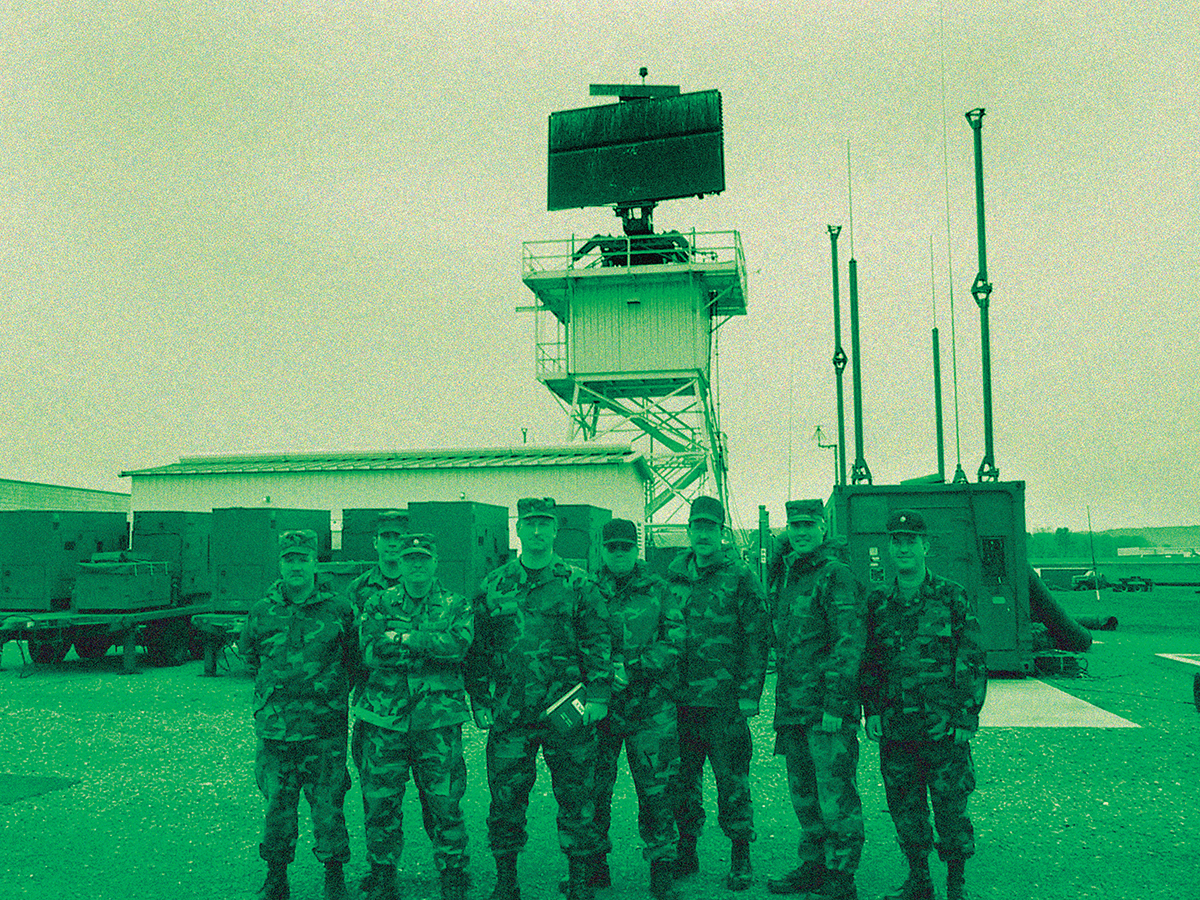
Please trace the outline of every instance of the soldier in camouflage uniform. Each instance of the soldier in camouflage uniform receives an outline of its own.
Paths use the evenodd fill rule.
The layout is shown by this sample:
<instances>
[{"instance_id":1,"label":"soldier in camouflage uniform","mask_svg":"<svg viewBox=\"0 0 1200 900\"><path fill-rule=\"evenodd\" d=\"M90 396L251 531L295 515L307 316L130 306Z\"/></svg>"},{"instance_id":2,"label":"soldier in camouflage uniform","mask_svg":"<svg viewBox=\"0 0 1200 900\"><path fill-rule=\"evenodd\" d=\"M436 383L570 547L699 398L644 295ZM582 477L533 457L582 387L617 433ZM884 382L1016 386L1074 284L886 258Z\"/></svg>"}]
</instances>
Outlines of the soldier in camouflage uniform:
<instances>
[{"instance_id":1,"label":"soldier in camouflage uniform","mask_svg":"<svg viewBox=\"0 0 1200 900\"><path fill-rule=\"evenodd\" d=\"M732 841L731 866L726 885L732 890L747 890L752 882L749 846L754 837L749 778L752 744L747 718L757 715L770 647L770 625L761 583L735 551L723 546L724 506L714 498L699 496L691 505L687 532L691 549L681 552L668 567L668 582L682 609L685 623L685 645L681 656L677 711L681 761L672 789L679 838L675 877L694 875L699 867L696 846L705 819L701 783L704 761L710 761L717 788L718 825Z\"/></svg>"},{"instance_id":2,"label":"soldier in camouflage uniform","mask_svg":"<svg viewBox=\"0 0 1200 900\"><path fill-rule=\"evenodd\" d=\"M349 685L358 665L355 615L348 601L316 587L317 537L313 531L284 531L279 538L281 579L251 608L238 642L242 656L256 675L253 702L255 726L258 741L255 771L257 783L268 803L260 855L268 862L268 875L259 896L268 900L285 900L290 896L286 868L294 858L298 832L298 802L302 788L311 808L315 838L314 853L325 865L325 895L328 900L346 899L343 866L350 858L343 803L349 784L346 760Z\"/></svg>"},{"instance_id":3,"label":"soldier in camouflage uniform","mask_svg":"<svg viewBox=\"0 0 1200 900\"><path fill-rule=\"evenodd\" d=\"M468 600L442 588L436 580L436 542L431 534L408 534L401 538L400 583L367 600L360 619L360 640L367 679L352 711L362 727L363 751L360 771L364 804L367 857L372 869L367 884L367 900L398 900L395 876L403 845L402 802L410 770L422 801L426 830L432 842L444 900L462 900L466 886L467 838L460 804L466 787L461 724L469 718L461 664L473 638L473 614Z\"/></svg>"},{"instance_id":4,"label":"soldier in camouflage uniform","mask_svg":"<svg viewBox=\"0 0 1200 900\"><path fill-rule=\"evenodd\" d=\"M684 642L683 616L677 600L663 579L651 573L638 554L636 525L625 518L607 521L602 532L602 566L596 579L607 608L613 639L614 691L607 717L598 724L596 827L601 846L592 863L592 884L607 887L611 882L605 855L613 849L608 835L618 759L623 744L639 801L638 829L645 844L644 857L650 864L651 895L660 900L675 898L671 865L676 855L677 832L669 786L678 769L679 749L674 693L678 676L678 658Z\"/></svg>"},{"instance_id":5,"label":"soldier in camouflage uniform","mask_svg":"<svg viewBox=\"0 0 1200 900\"><path fill-rule=\"evenodd\" d=\"M862 684L867 736L880 742L881 771L898 840L911 868L903 887L888 897L892 900L932 900L934 895L927 857L933 845L926 794L932 803L940 857L947 865L947 900L964 900L964 865L974 850L974 833L965 807L976 782L969 741L976 728L986 693L986 666L979 625L966 593L960 585L929 572L924 564L930 545L926 523L918 512L897 509L888 517L889 555L898 576L889 588L872 591L868 598L868 633Z\"/></svg>"},{"instance_id":6,"label":"soldier in camouflage uniform","mask_svg":"<svg viewBox=\"0 0 1200 900\"><path fill-rule=\"evenodd\" d=\"M373 543L378 556L378 562L368 570L354 579L347 589L347 595L354 607L357 614L361 614L368 601L377 597L383 592L401 583L401 558L404 551L404 538L407 531L407 515L402 511L390 510L380 513L377 521L376 534Z\"/></svg>"},{"instance_id":7,"label":"soldier in camouflage uniform","mask_svg":"<svg viewBox=\"0 0 1200 900\"><path fill-rule=\"evenodd\" d=\"M517 534L521 544L520 556L487 575L475 599L476 638L467 659L467 685L477 726L489 729L486 752L491 804L487 822L490 846L496 859L497 877L493 900L519 900L516 859L526 842L526 810L535 779L537 751L541 748L558 804L559 843L569 860L569 899L576 900L593 896L586 860L598 850L593 826L596 723L606 715L611 689L611 642L603 600L585 571L566 564L553 552L558 523L552 498L525 498L518 502ZM584 697L579 704L582 720L571 729L558 730L545 711L577 684L583 684Z\"/></svg>"},{"instance_id":8,"label":"soldier in camouflage uniform","mask_svg":"<svg viewBox=\"0 0 1200 900\"><path fill-rule=\"evenodd\" d=\"M864 843L862 808L856 781L859 747L857 733L860 720L859 671L865 643L865 606L863 594L837 550L827 541L823 502L819 499L788 501L786 541L773 562L768 577L768 596L776 646L777 674L775 720L776 738L775 753L785 757L790 795L800 826L799 867L781 878L768 880L768 890L776 894L802 894L814 900L856 900L855 876Z\"/></svg>"},{"instance_id":9,"label":"soldier in camouflage uniform","mask_svg":"<svg viewBox=\"0 0 1200 900\"><path fill-rule=\"evenodd\" d=\"M347 588L347 595L354 608L356 616L360 616L368 602L387 590L401 584L401 555L403 548L402 540L407 530L407 514L397 510L389 510L379 514L373 544L378 556L378 562L353 580ZM361 720L356 718L353 722L350 745L351 760L361 774L362 764L362 731ZM352 706L356 702L360 685L352 685ZM427 830L430 826L429 813L421 802Z\"/></svg>"}]
</instances>

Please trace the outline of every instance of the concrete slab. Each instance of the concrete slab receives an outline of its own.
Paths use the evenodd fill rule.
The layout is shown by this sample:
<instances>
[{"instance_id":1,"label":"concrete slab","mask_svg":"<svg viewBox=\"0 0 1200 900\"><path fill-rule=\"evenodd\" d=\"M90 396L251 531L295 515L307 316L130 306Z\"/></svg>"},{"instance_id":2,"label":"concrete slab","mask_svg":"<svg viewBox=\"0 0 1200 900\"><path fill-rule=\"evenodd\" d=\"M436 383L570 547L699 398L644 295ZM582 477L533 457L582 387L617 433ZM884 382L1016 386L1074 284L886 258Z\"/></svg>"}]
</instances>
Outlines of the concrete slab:
<instances>
[{"instance_id":1,"label":"concrete slab","mask_svg":"<svg viewBox=\"0 0 1200 900\"><path fill-rule=\"evenodd\" d=\"M980 719L980 728L1140 728L1137 724L1108 712L1037 679L1017 680L989 680L986 700Z\"/></svg>"}]
</instances>

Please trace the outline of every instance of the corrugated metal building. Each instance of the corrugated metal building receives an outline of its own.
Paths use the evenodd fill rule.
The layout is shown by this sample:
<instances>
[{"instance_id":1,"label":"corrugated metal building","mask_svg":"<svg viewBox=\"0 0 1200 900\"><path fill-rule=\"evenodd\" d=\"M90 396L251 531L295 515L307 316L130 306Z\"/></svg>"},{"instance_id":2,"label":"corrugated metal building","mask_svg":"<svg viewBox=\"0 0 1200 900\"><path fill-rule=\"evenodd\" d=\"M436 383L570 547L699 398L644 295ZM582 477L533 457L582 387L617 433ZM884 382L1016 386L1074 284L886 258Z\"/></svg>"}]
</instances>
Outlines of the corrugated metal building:
<instances>
[{"instance_id":1,"label":"corrugated metal building","mask_svg":"<svg viewBox=\"0 0 1200 900\"><path fill-rule=\"evenodd\" d=\"M0 479L0 510L44 510L130 513L131 496L125 493L5 479Z\"/></svg>"},{"instance_id":2,"label":"corrugated metal building","mask_svg":"<svg viewBox=\"0 0 1200 900\"><path fill-rule=\"evenodd\" d=\"M427 450L380 453L332 453L190 457L168 465L120 473L131 478L132 510L172 510L205 512L214 508L266 506L331 510L337 529L344 509L383 508L427 501L474 501L507 507L514 518L519 497L552 496L561 504L588 504L610 509L614 516L642 521L650 471L643 457L626 446L589 444L573 446Z\"/></svg>"}]
</instances>

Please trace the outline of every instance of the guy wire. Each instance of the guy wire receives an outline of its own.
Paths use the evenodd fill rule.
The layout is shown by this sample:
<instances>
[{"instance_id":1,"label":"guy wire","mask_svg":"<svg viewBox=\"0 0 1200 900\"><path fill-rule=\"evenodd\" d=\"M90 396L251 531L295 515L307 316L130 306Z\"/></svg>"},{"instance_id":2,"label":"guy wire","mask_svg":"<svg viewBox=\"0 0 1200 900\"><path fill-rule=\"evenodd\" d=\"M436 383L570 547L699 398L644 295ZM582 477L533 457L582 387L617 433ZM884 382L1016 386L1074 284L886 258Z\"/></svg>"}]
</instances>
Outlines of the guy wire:
<instances>
[{"instance_id":1,"label":"guy wire","mask_svg":"<svg viewBox=\"0 0 1200 900\"><path fill-rule=\"evenodd\" d=\"M847 138L847 169L848 191L848 220L850 243L850 258L854 260L854 238L853 215L851 162L850 151L850 140Z\"/></svg>"},{"instance_id":2,"label":"guy wire","mask_svg":"<svg viewBox=\"0 0 1200 900\"><path fill-rule=\"evenodd\" d=\"M948 153L946 101L946 74L944 20L944 0L940 0L939 4L941 69L941 92L943 143L943 167L949 289L949 298L951 326L952 377L954 400L954 417L957 467L961 471L961 454L960 423L957 369L955 313L953 282L954 284L951 239L949 190L948 185Z\"/></svg>"}]
</instances>

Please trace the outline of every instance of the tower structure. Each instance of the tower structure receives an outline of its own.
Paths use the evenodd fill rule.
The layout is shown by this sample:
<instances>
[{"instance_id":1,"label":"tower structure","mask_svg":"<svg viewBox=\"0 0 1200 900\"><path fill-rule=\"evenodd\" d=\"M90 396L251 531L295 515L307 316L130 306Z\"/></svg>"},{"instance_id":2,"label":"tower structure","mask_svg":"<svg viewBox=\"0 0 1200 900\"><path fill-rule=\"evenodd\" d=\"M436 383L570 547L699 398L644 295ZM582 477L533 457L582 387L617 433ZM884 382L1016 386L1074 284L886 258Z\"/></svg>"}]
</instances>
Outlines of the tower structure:
<instances>
[{"instance_id":1,"label":"tower structure","mask_svg":"<svg viewBox=\"0 0 1200 900\"><path fill-rule=\"evenodd\" d=\"M728 507L726 446L719 419L716 343L719 328L733 316L746 314L746 267L738 232L653 231L652 215L659 201L724 190L723 132L719 91L680 94L678 86L636 85L591 85L591 95L617 95L617 103L550 114L549 128L548 210L610 205L622 222L624 234L524 242L521 278L534 295L536 375L568 413L570 439L591 441L617 435L641 451L653 476L644 498L647 542L686 519L679 514L701 491L717 496Z\"/></svg>"}]
</instances>

